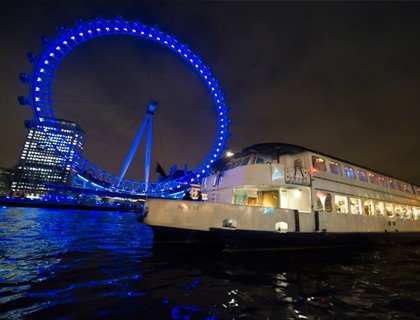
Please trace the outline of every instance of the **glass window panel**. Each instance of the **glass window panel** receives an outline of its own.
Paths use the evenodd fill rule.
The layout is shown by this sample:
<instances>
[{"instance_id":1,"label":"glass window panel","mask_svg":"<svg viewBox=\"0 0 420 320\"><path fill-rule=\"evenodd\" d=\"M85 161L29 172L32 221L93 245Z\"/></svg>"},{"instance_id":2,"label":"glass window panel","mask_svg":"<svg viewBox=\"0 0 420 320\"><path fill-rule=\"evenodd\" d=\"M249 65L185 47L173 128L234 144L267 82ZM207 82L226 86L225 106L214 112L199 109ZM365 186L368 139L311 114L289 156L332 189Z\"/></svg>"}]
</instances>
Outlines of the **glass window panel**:
<instances>
[{"instance_id":1,"label":"glass window panel","mask_svg":"<svg viewBox=\"0 0 420 320\"><path fill-rule=\"evenodd\" d=\"M384 215L385 211L385 207L383 202L377 201L375 203L375 214L378 215Z\"/></svg>"},{"instance_id":2,"label":"glass window panel","mask_svg":"<svg viewBox=\"0 0 420 320\"><path fill-rule=\"evenodd\" d=\"M420 207L413 207L413 218L417 220L420 220Z\"/></svg>"},{"instance_id":3,"label":"glass window panel","mask_svg":"<svg viewBox=\"0 0 420 320\"><path fill-rule=\"evenodd\" d=\"M370 183L379 185L379 183L376 175L372 173L368 173Z\"/></svg>"},{"instance_id":4,"label":"glass window panel","mask_svg":"<svg viewBox=\"0 0 420 320\"><path fill-rule=\"evenodd\" d=\"M386 179L384 177L378 176L378 179L381 186L385 188L388 188L388 184Z\"/></svg>"},{"instance_id":5,"label":"glass window panel","mask_svg":"<svg viewBox=\"0 0 420 320\"><path fill-rule=\"evenodd\" d=\"M345 173L346 177L347 177L351 179L356 179L354 169L352 167L348 166L344 166Z\"/></svg>"},{"instance_id":6,"label":"glass window panel","mask_svg":"<svg viewBox=\"0 0 420 320\"><path fill-rule=\"evenodd\" d=\"M338 162L333 161L329 161L329 164L331 172L338 175L342 175L342 171L341 166Z\"/></svg>"},{"instance_id":7,"label":"glass window panel","mask_svg":"<svg viewBox=\"0 0 420 320\"><path fill-rule=\"evenodd\" d=\"M240 165L244 165L243 166L248 164L248 163L250 159L248 156L247 158L246 158L242 160L242 164Z\"/></svg>"},{"instance_id":8,"label":"glass window panel","mask_svg":"<svg viewBox=\"0 0 420 320\"><path fill-rule=\"evenodd\" d=\"M364 203L363 210L365 214L370 215L374 215L374 204L372 200L368 200L364 201Z\"/></svg>"},{"instance_id":9,"label":"glass window panel","mask_svg":"<svg viewBox=\"0 0 420 320\"><path fill-rule=\"evenodd\" d=\"M312 164L315 169L321 171L326 171L326 164L324 159L320 157L314 156L312 156Z\"/></svg>"},{"instance_id":10,"label":"glass window panel","mask_svg":"<svg viewBox=\"0 0 420 320\"><path fill-rule=\"evenodd\" d=\"M393 204L389 203L386 203L385 206L385 211L387 216L392 216L394 215L394 211Z\"/></svg>"},{"instance_id":11,"label":"glass window panel","mask_svg":"<svg viewBox=\"0 0 420 320\"><path fill-rule=\"evenodd\" d=\"M367 175L365 171L363 170L357 169L357 173L360 181L362 181L367 182Z\"/></svg>"},{"instance_id":12,"label":"glass window panel","mask_svg":"<svg viewBox=\"0 0 420 320\"><path fill-rule=\"evenodd\" d=\"M336 211L342 213L348 213L348 209L347 198L346 196L336 195L335 196L335 203Z\"/></svg>"},{"instance_id":13,"label":"glass window panel","mask_svg":"<svg viewBox=\"0 0 420 320\"><path fill-rule=\"evenodd\" d=\"M317 208L319 212L331 212L332 210L331 195L330 193L318 191L316 195L317 195Z\"/></svg>"},{"instance_id":14,"label":"glass window panel","mask_svg":"<svg viewBox=\"0 0 420 320\"><path fill-rule=\"evenodd\" d=\"M264 163L264 159L260 157L258 157L255 162L257 164L263 164Z\"/></svg>"},{"instance_id":15,"label":"glass window panel","mask_svg":"<svg viewBox=\"0 0 420 320\"><path fill-rule=\"evenodd\" d=\"M357 198L350 198L350 212L353 214L361 214L361 200Z\"/></svg>"}]
</instances>

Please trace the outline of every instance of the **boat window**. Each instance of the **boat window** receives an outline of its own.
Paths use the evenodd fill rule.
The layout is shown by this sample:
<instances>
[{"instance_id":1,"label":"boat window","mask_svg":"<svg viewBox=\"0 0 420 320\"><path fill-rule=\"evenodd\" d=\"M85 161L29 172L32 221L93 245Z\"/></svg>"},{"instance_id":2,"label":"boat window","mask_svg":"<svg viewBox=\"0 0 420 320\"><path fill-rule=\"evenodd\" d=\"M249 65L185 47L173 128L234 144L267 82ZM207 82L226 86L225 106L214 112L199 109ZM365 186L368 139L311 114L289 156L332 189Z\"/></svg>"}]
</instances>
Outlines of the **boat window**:
<instances>
[{"instance_id":1,"label":"boat window","mask_svg":"<svg viewBox=\"0 0 420 320\"><path fill-rule=\"evenodd\" d=\"M246 205L247 195L242 193L234 192L234 195L233 204L237 204Z\"/></svg>"},{"instance_id":2,"label":"boat window","mask_svg":"<svg viewBox=\"0 0 420 320\"><path fill-rule=\"evenodd\" d=\"M395 212L395 216L400 218L403 217L403 207L401 205L397 204L394 207Z\"/></svg>"},{"instance_id":3,"label":"boat window","mask_svg":"<svg viewBox=\"0 0 420 320\"><path fill-rule=\"evenodd\" d=\"M411 193L411 188L408 184L404 184L404 191L408 193Z\"/></svg>"},{"instance_id":4,"label":"boat window","mask_svg":"<svg viewBox=\"0 0 420 320\"><path fill-rule=\"evenodd\" d=\"M401 206L401 216L402 218L406 218L407 219L411 217L411 211L409 207L407 206Z\"/></svg>"},{"instance_id":5,"label":"boat window","mask_svg":"<svg viewBox=\"0 0 420 320\"><path fill-rule=\"evenodd\" d=\"M385 211L387 216L392 216L394 215L394 211L393 204L391 203L386 203L385 206Z\"/></svg>"},{"instance_id":6,"label":"boat window","mask_svg":"<svg viewBox=\"0 0 420 320\"><path fill-rule=\"evenodd\" d=\"M335 196L335 200L336 212L344 213L348 213L348 209L347 198L346 196L336 195Z\"/></svg>"},{"instance_id":7,"label":"boat window","mask_svg":"<svg viewBox=\"0 0 420 320\"><path fill-rule=\"evenodd\" d=\"M319 212L331 212L332 210L332 206L331 195L330 193L318 191L316 195L317 195L317 208Z\"/></svg>"},{"instance_id":8,"label":"boat window","mask_svg":"<svg viewBox=\"0 0 420 320\"><path fill-rule=\"evenodd\" d=\"M258 192L258 197L262 199L262 205L265 207L279 207L279 191L277 190L272 190L268 191L264 191Z\"/></svg>"},{"instance_id":9,"label":"boat window","mask_svg":"<svg viewBox=\"0 0 420 320\"><path fill-rule=\"evenodd\" d=\"M388 183L390 187L390 188L395 189L396 189L396 186L393 180L389 180Z\"/></svg>"},{"instance_id":10,"label":"boat window","mask_svg":"<svg viewBox=\"0 0 420 320\"><path fill-rule=\"evenodd\" d=\"M233 169L241 165L241 160L235 160L235 161L231 163L230 168L231 169Z\"/></svg>"},{"instance_id":11,"label":"boat window","mask_svg":"<svg viewBox=\"0 0 420 320\"><path fill-rule=\"evenodd\" d=\"M344 166L345 176L351 179L356 179L354 169L351 167L346 165Z\"/></svg>"},{"instance_id":12,"label":"boat window","mask_svg":"<svg viewBox=\"0 0 420 320\"><path fill-rule=\"evenodd\" d=\"M413 218L416 220L420 220L420 207L413 207Z\"/></svg>"},{"instance_id":13,"label":"boat window","mask_svg":"<svg viewBox=\"0 0 420 320\"><path fill-rule=\"evenodd\" d=\"M247 199L247 203L245 204L250 205L256 206L257 204L257 198L255 197L248 197Z\"/></svg>"},{"instance_id":14,"label":"boat window","mask_svg":"<svg viewBox=\"0 0 420 320\"><path fill-rule=\"evenodd\" d=\"M321 171L326 171L326 164L324 159L320 157L314 156L312 156L312 164L315 169Z\"/></svg>"},{"instance_id":15,"label":"boat window","mask_svg":"<svg viewBox=\"0 0 420 320\"><path fill-rule=\"evenodd\" d=\"M232 200L233 204L250 205L257 205L257 190L255 189L249 189L239 188L233 190L233 198Z\"/></svg>"},{"instance_id":16,"label":"boat window","mask_svg":"<svg viewBox=\"0 0 420 320\"><path fill-rule=\"evenodd\" d=\"M406 218L411 219L413 219L414 218L413 213L413 207L409 206L407 206Z\"/></svg>"},{"instance_id":17,"label":"boat window","mask_svg":"<svg viewBox=\"0 0 420 320\"><path fill-rule=\"evenodd\" d=\"M357 173L360 181L368 182L367 181L367 175L365 171L360 169L357 169Z\"/></svg>"},{"instance_id":18,"label":"boat window","mask_svg":"<svg viewBox=\"0 0 420 320\"><path fill-rule=\"evenodd\" d=\"M368 173L370 183L375 184L377 184L378 186L379 183L377 178L375 174L371 173Z\"/></svg>"},{"instance_id":19,"label":"boat window","mask_svg":"<svg viewBox=\"0 0 420 320\"><path fill-rule=\"evenodd\" d=\"M258 164L263 164L264 163L264 159L260 157L257 157L255 163Z\"/></svg>"},{"instance_id":20,"label":"boat window","mask_svg":"<svg viewBox=\"0 0 420 320\"><path fill-rule=\"evenodd\" d=\"M388 186L386 179L384 177L378 176L378 178L379 182L382 187L387 188Z\"/></svg>"},{"instance_id":21,"label":"boat window","mask_svg":"<svg viewBox=\"0 0 420 320\"><path fill-rule=\"evenodd\" d=\"M341 166L338 162L333 161L329 161L329 164L331 172L338 175L342 175L342 171Z\"/></svg>"},{"instance_id":22,"label":"boat window","mask_svg":"<svg viewBox=\"0 0 420 320\"><path fill-rule=\"evenodd\" d=\"M401 182L397 181L396 184L397 188L399 191L403 191L403 186Z\"/></svg>"},{"instance_id":23,"label":"boat window","mask_svg":"<svg viewBox=\"0 0 420 320\"><path fill-rule=\"evenodd\" d=\"M298 210L302 212L311 212L311 193L309 188L303 187L296 188L280 188L280 207L282 208Z\"/></svg>"},{"instance_id":24,"label":"boat window","mask_svg":"<svg viewBox=\"0 0 420 320\"><path fill-rule=\"evenodd\" d=\"M247 158L243 159L241 165L244 166L248 164L250 159L248 156Z\"/></svg>"},{"instance_id":25,"label":"boat window","mask_svg":"<svg viewBox=\"0 0 420 320\"><path fill-rule=\"evenodd\" d=\"M418 195L420 195L420 187L415 186L415 193Z\"/></svg>"},{"instance_id":26,"label":"boat window","mask_svg":"<svg viewBox=\"0 0 420 320\"><path fill-rule=\"evenodd\" d=\"M350 198L350 212L353 214L361 214L361 200L357 198Z\"/></svg>"},{"instance_id":27,"label":"boat window","mask_svg":"<svg viewBox=\"0 0 420 320\"><path fill-rule=\"evenodd\" d=\"M384 205L384 203L379 201L376 201L375 204L375 214L378 215L384 215L385 210Z\"/></svg>"},{"instance_id":28,"label":"boat window","mask_svg":"<svg viewBox=\"0 0 420 320\"><path fill-rule=\"evenodd\" d=\"M365 214L369 215L373 215L374 213L374 205L372 200L365 200L364 203L363 210Z\"/></svg>"}]
</instances>

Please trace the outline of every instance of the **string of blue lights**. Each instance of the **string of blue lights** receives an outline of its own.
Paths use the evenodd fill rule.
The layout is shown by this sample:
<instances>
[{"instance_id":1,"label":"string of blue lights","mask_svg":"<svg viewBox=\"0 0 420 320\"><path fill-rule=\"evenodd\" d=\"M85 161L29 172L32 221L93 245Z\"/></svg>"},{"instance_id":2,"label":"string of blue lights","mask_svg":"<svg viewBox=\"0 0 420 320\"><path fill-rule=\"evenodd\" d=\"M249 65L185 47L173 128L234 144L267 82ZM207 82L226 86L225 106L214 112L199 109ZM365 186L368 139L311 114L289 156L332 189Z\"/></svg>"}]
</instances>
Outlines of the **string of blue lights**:
<instances>
[{"instance_id":1,"label":"string of blue lights","mask_svg":"<svg viewBox=\"0 0 420 320\"><path fill-rule=\"evenodd\" d=\"M118 17L114 19L104 19L100 17L92 21L86 22L79 20L75 26L66 29L62 27L57 27L57 37L51 41L44 37L40 39L44 50L38 55L29 52L27 56L33 67L31 74L21 73L19 76L22 82L27 83L30 88L28 97L21 96L17 98L22 105L28 105L32 107L34 112L34 119L42 124L48 117L50 124L55 122L51 99L51 89L55 72L62 59L73 49L82 43L94 38L110 35L129 35L153 41L162 45L181 57L193 68L205 83L212 97L217 113L218 122L216 139L209 153L199 166L185 175L177 179L158 183L149 183L126 180L119 181L119 177L99 168L70 146L73 156L71 161L73 167L81 174L89 174L110 186L113 190L125 192L158 196L163 196L171 192L179 190L192 183L199 183L203 177L212 171L212 165L222 154L226 146L226 142L229 137L229 127L230 121L228 117L229 110L219 85L208 67L201 61L200 57L192 52L187 45L179 42L172 36L161 31L156 27L152 27L145 25L139 21L128 21ZM61 130L57 125L53 130L43 127L47 136L56 135ZM65 154L56 149L65 161L70 161L70 152Z\"/></svg>"}]
</instances>

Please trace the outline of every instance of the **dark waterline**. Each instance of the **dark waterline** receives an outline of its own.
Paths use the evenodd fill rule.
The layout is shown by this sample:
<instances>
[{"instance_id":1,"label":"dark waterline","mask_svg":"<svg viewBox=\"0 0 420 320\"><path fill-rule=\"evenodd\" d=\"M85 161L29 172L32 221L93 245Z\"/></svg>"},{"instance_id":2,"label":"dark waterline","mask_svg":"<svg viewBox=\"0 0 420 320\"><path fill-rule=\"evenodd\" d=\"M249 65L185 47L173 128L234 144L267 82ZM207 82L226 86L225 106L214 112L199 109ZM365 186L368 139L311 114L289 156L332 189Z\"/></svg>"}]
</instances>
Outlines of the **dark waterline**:
<instances>
[{"instance_id":1,"label":"dark waterline","mask_svg":"<svg viewBox=\"0 0 420 320\"><path fill-rule=\"evenodd\" d=\"M63 211L51 209L3 208L0 213L0 318L5 319L248 319L420 319L420 246L379 247L362 250L343 249L315 251L286 251L222 253L216 250L178 247L153 247L153 234L150 228L135 221L135 214L125 212Z\"/></svg>"}]
</instances>

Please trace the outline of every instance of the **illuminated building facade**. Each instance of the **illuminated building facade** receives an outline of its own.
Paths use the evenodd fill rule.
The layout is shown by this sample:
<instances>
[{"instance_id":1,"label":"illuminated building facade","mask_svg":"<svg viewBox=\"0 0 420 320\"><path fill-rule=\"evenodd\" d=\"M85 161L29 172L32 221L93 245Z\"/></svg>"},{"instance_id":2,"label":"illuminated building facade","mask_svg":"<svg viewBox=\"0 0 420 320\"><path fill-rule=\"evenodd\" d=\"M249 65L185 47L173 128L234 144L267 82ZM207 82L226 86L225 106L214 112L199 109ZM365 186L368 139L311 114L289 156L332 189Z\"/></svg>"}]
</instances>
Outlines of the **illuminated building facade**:
<instances>
[{"instance_id":1,"label":"illuminated building facade","mask_svg":"<svg viewBox=\"0 0 420 320\"><path fill-rule=\"evenodd\" d=\"M70 121L59 119L51 119L45 118L43 124L35 121L25 121L25 125L28 129L28 134L19 160L16 168L15 175L12 184L12 191L30 194L43 194L53 189L47 185L70 185L71 179L71 167L74 160L75 153L82 154L85 140L85 133L77 123ZM44 128L47 130L54 130L61 129L56 133L45 133ZM64 158L57 152L56 148L65 156Z\"/></svg>"}]
</instances>

